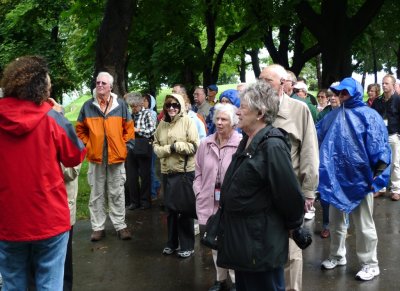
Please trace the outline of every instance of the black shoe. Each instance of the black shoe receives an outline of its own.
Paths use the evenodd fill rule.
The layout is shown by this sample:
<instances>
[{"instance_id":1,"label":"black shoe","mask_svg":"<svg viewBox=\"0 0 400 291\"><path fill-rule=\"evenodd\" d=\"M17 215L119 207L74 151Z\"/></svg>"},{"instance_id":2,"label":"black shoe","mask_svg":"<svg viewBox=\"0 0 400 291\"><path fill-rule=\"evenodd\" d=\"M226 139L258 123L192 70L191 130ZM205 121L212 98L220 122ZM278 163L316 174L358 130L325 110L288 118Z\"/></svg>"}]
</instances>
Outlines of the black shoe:
<instances>
[{"instance_id":1,"label":"black shoe","mask_svg":"<svg viewBox=\"0 0 400 291\"><path fill-rule=\"evenodd\" d=\"M226 282L225 280L223 281L215 281L215 284L208 290L211 291L217 291L226 290L227 288Z\"/></svg>"},{"instance_id":2,"label":"black shoe","mask_svg":"<svg viewBox=\"0 0 400 291\"><path fill-rule=\"evenodd\" d=\"M140 207L133 203L131 204L127 207L127 209L132 210L138 209Z\"/></svg>"}]
</instances>

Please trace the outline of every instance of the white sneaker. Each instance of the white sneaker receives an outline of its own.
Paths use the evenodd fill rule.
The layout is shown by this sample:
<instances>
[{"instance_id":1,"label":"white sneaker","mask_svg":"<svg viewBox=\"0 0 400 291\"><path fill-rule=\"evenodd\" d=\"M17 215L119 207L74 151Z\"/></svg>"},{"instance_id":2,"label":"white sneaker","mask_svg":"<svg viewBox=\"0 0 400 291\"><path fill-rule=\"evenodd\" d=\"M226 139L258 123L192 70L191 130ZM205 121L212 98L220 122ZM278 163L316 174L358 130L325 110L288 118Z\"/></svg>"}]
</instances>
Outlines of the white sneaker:
<instances>
[{"instance_id":1,"label":"white sneaker","mask_svg":"<svg viewBox=\"0 0 400 291\"><path fill-rule=\"evenodd\" d=\"M315 216L315 209L313 206L306 214L305 212L304 219L306 220L310 220L314 218Z\"/></svg>"},{"instance_id":2,"label":"white sneaker","mask_svg":"<svg viewBox=\"0 0 400 291\"><path fill-rule=\"evenodd\" d=\"M347 261L345 257L344 257L339 260L338 260L334 258L330 258L326 260L325 260L321 263L321 267L328 270L333 269L338 266L343 266L347 264Z\"/></svg>"},{"instance_id":3,"label":"white sneaker","mask_svg":"<svg viewBox=\"0 0 400 291\"><path fill-rule=\"evenodd\" d=\"M379 275L380 273L379 267L378 266L374 266L364 265L361 270L356 274L355 278L360 280L367 281L372 280L374 277Z\"/></svg>"}]
</instances>

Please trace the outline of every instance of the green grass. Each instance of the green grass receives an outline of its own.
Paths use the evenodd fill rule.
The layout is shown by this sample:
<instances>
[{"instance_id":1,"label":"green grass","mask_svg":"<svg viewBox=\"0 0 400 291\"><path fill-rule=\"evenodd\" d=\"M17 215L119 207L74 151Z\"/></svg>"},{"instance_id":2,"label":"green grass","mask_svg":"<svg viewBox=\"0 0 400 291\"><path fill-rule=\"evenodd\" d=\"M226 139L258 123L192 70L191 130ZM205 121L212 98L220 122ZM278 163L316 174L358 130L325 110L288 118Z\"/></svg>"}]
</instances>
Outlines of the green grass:
<instances>
[{"instance_id":1,"label":"green grass","mask_svg":"<svg viewBox=\"0 0 400 291\"><path fill-rule=\"evenodd\" d=\"M65 117L72 122L76 121L78 117L80 110L84 102L91 98L91 96L89 95L82 95L82 96L75 100L70 104L64 108L65 110Z\"/></svg>"},{"instance_id":2,"label":"green grass","mask_svg":"<svg viewBox=\"0 0 400 291\"><path fill-rule=\"evenodd\" d=\"M90 187L87 181L88 162L85 160L82 164L82 165L80 173L78 180L79 187L77 199L77 219L87 219L89 218L89 214L88 203L90 195Z\"/></svg>"}]
</instances>

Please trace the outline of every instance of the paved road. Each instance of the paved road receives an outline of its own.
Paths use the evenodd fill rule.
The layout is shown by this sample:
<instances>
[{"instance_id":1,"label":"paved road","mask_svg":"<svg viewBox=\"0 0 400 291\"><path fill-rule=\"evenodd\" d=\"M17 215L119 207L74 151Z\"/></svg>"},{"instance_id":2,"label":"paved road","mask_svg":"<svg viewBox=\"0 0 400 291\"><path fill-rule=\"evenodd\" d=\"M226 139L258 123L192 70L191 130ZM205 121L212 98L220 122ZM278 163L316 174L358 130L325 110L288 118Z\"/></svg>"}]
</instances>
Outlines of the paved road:
<instances>
[{"instance_id":1,"label":"paved road","mask_svg":"<svg viewBox=\"0 0 400 291\"><path fill-rule=\"evenodd\" d=\"M134 233L134 238L130 241L120 241L109 222L106 231L106 238L100 242L94 243L90 242L90 221L79 221L76 225L74 231L74 290L110 290L114 291L135 290L161 290L202 291L207 290L213 284L215 273L210 250L200 245L198 235L196 239L195 252L194 256L188 259L179 259L174 256L165 257L161 255L166 239L166 214L156 206L149 210L142 210L128 211L127 220ZM378 246L378 253L381 275L370 282L361 282L353 279L359 268L355 253L355 240L351 223L347 242L348 248L348 265L329 271L321 271L320 266L321 260L327 257L329 250L329 239L320 239L319 234L322 216L318 206L316 218L304 224L314 233L314 242L304 253L304 260L303 281L304 291L313 290L361 290L365 291L380 290L400 290L400 276L399 272L400 260L400 202L393 202L387 197L375 199L375 221L377 225L379 241Z\"/></svg>"}]
</instances>

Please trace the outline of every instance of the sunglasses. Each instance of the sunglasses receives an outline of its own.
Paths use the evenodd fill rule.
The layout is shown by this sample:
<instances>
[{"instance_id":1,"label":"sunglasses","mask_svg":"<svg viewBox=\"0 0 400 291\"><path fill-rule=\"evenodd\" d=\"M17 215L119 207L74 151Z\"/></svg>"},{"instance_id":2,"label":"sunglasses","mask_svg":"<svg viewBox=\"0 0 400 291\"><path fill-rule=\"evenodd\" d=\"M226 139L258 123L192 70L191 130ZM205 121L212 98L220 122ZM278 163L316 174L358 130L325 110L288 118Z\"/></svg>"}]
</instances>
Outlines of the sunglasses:
<instances>
[{"instance_id":1,"label":"sunglasses","mask_svg":"<svg viewBox=\"0 0 400 291\"><path fill-rule=\"evenodd\" d=\"M293 89L293 92L296 93L300 92L302 90L298 89Z\"/></svg>"},{"instance_id":2,"label":"sunglasses","mask_svg":"<svg viewBox=\"0 0 400 291\"><path fill-rule=\"evenodd\" d=\"M104 86L108 84L107 83L103 81L98 81L97 80L96 85L100 85Z\"/></svg>"},{"instance_id":3,"label":"sunglasses","mask_svg":"<svg viewBox=\"0 0 400 291\"><path fill-rule=\"evenodd\" d=\"M178 103L166 103L165 105L164 103L164 108L166 109L170 109L172 107L174 109L178 109L180 108L180 104Z\"/></svg>"}]
</instances>

